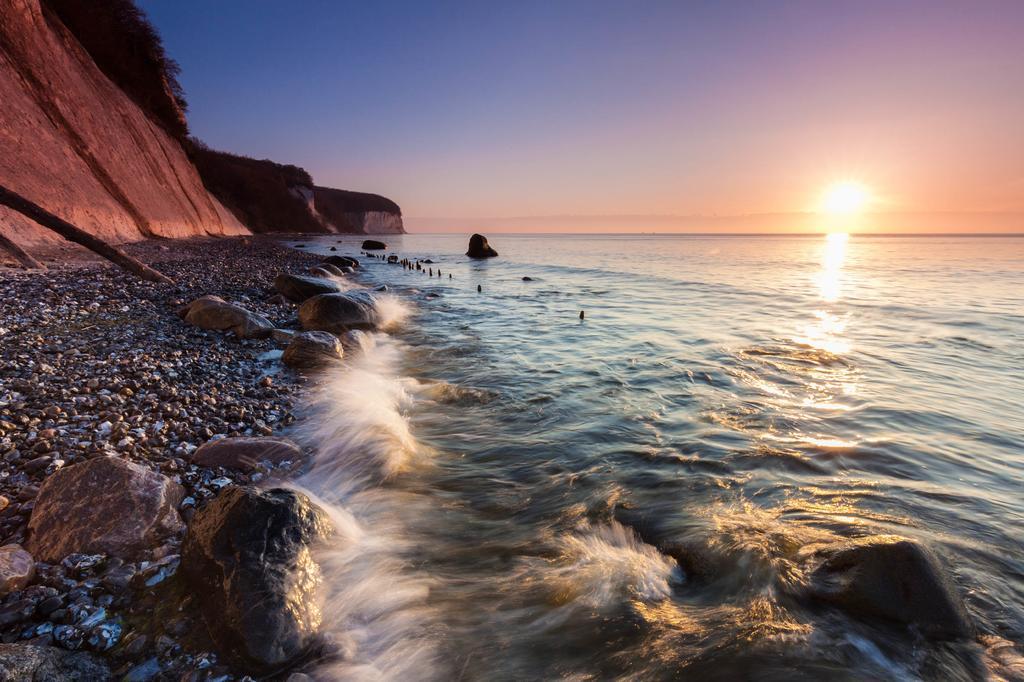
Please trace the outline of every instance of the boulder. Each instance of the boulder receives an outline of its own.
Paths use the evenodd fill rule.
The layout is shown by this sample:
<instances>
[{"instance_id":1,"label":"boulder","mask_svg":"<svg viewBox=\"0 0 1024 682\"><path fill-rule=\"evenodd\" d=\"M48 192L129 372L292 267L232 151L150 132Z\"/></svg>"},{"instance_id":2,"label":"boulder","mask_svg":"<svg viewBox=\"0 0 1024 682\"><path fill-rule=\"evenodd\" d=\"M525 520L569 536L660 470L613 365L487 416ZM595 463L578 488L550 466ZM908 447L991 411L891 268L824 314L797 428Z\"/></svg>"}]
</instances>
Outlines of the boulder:
<instances>
[{"instance_id":1,"label":"boulder","mask_svg":"<svg viewBox=\"0 0 1024 682\"><path fill-rule=\"evenodd\" d=\"M57 470L45 480L39 491L29 520L27 548L37 560L55 563L72 553L107 554L129 559L136 557L145 550L159 545L168 537L185 530L177 509L185 491L178 483L143 466L113 456L102 456Z\"/></svg>"},{"instance_id":2,"label":"boulder","mask_svg":"<svg viewBox=\"0 0 1024 682\"><path fill-rule=\"evenodd\" d=\"M362 249L367 250L383 250L387 248L386 244L380 241L374 240L365 240L362 244Z\"/></svg>"},{"instance_id":3,"label":"boulder","mask_svg":"<svg viewBox=\"0 0 1024 682\"><path fill-rule=\"evenodd\" d=\"M854 615L883 619L916 625L925 634L942 638L954 638L968 635L971 630L969 619L955 586L933 553L918 542L896 536L871 536L827 546L816 550L813 558L821 562L810 572L810 590L812 597L835 605Z\"/></svg>"},{"instance_id":4,"label":"boulder","mask_svg":"<svg viewBox=\"0 0 1024 682\"><path fill-rule=\"evenodd\" d=\"M320 294L341 292L343 287L329 279L287 274L279 274L274 281L274 289L293 302L300 303L312 297Z\"/></svg>"},{"instance_id":5,"label":"boulder","mask_svg":"<svg viewBox=\"0 0 1024 682\"><path fill-rule=\"evenodd\" d=\"M498 256L498 254L488 243L487 238L479 234L473 234L470 239L468 249L466 255L472 258L489 258Z\"/></svg>"},{"instance_id":6,"label":"boulder","mask_svg":"<svg viewBox=\"0 0 1024 682\"><path fill-rule=\"evenodd\" d=\"M274 673L307 653L316 641L322 617L318 597L321 573L311 554L311 545L334 532L327 514L299 492L283 489L260 490L252 487L229 487L194 516L183 547L181 569L194 594L202 595L201 613L216 644L243 668L257 674Z\"/></svg>"},{"instance_id":7,"label":"boulder","mask_svg":"<svg viewBox=\"0 0 1024 682\"><path fill-rule=\"evenodd\" d=\"M203 296L180 310L179 314L186 322L207 330L230 331L241 339L262 338L269 336L274 326L269 320L238 305L227 302L216 296Z\"/></svg>"},{"instance_id":8,"label":"boulder","mask_svg":"<svg viewBox=\"0 0 1024 682\"><path fill-rule=\"evenodd\" d=\"M324 263L330 264L339 267L345 267L358 268L359 264L358 260L354 258L343 256L332 255L324 259Z\"/></svg>"},{"instance_id":9,"label":"boulder","mask_svg":"<svg viewBox=\"0 0 1024 682\"><path fill-rule=\"evenodd\" d=\"M296 334L296 331L285 329L276 329L272 332L271 339L280 347L286 347L292 340Z\"/></svg>"},{"instance_id":10,"label":"boulder","mask_svg":"<svg viewBox=\"0 0 1024 682\"><path fill-rule=\"evenodd\" d=\"M328 332L318 331L308 331L296 335L285 350L282 359L285 365L298 369L312 369L324 366L341 359L343 355L342 346L337 336Z\"/></svg>"},{"instance_id":11,"label":"boulder","mask_svg":"<svg viewBox=\"0 0 1024 682\"><path fill-rule=\"evenodd\" d=\"M331 276L340 276L340 274L333 273L326 269L326 267L320 266L316 266L309 269L309 274L314 277L324 279L330 279ZM341 273L339 269L337 273ZM332 265L327 267L333 267Z\"/></svg>"},{"instance_id":12,"label":"boulder","mask_svg":"<svg viewBox=\"0 0 1024 682\"><path fill-rule=\"evenodd\" d=\"M35 575L35 563L31 554L16 544L11 544L0 547L0 597L4 596L13 591L21 590L30 583Z\"/></svg>"},{"instance_id":13,"label":"boulder","mask_svg":"<svg viewBox=\"0 0 1024 682\"><path fill-rule=\"evenodd\" d=\"M251 472L260 462L267 461L275 465L288 461L296 462L302 458L302 452L298 445L289 439L281 437L227 437L208 441L191 453L191 463L206 467L221 467Z\"/></svg>"},{"instance_id":14,"label":"boulder","mask_svg":"<svg viewBox=\"0 0 1024 682\"><path fill-rule=\"evenodd\" d=\"M341 267L328 262L324 262L312 269L315 270L322 270L327 272L335 276L342 276L345 274Z\"/></svg>"},{"instance_id":15,"label":"boulder","mask_svg":"<svg viewBox=\"0 0 1024 682\"><path fill-rule=\"evenodd\" d=\"M72 652L49 646L39 646L27 644L0 644L0 682L98 682L112 679L112 675L106 664L91 654L84 652Z\"/></svg>"},{"instance_id":16,"label":"boulder","mask_svg":"<svg viewBox=\"0 0 1024 682\"><path fill-rule=\"evenodd\" d=\"M366 292L348 292L344 294L324 294L309 299L299 307L299 321L304 329L310 331L324 331L339 334L351 329L375 327L379 319L374 305L374 298Z\"/></svg>"}]
</instances>

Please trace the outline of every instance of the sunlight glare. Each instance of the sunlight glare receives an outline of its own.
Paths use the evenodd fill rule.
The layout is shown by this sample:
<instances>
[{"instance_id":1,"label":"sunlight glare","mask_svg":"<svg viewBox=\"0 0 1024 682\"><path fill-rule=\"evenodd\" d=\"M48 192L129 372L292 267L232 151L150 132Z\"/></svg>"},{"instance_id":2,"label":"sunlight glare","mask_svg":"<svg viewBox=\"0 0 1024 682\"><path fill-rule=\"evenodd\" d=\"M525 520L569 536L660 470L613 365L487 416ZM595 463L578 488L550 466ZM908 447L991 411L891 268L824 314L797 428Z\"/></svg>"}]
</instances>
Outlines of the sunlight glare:
<instances>
[{"instance_id":1,"label":"sunlight glare","mask_svg":"<svg viewBox=\"0 0 1024 682\"><path fill-rule=\"evenodd\" d=\"M861 212L871 200L871 195L867 188L860 183L849 181L843 181L831 185L825 192L821 201L821 210L825 213L836 215L849 215Z\"/></svg>"}]
</instances>

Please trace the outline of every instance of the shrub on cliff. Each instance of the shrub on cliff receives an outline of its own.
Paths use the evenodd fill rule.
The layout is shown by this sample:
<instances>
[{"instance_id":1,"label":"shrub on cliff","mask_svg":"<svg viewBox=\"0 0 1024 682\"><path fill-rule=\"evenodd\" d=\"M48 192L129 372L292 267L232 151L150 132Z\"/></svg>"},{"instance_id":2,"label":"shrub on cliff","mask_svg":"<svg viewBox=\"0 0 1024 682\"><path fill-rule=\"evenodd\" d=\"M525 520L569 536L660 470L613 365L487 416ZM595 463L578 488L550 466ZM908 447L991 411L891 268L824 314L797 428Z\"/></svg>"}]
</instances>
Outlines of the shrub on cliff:
<instances>
[{"instance_id":1,"label":"shrub on cliff","mask_svg":"<svg viewBox=\"0 0 1024 682\"><path fill-rule=\"evenodd\" d=\"M178 77L180 69L177 63L166 54L161 38L142 10L130 0L41 0L49 20L58 19L80 43L100 69L153 119L175 137L184 139L188 132L185 114L187 104Z\"/></svg>"},{"instance_id":2,"label":"shrub on cliff","mask_svg":"<svg viewBox=\"0 0 1024 682\"><path fill-rule=\"evenodd\" d=\"M279 164L269 160L261 160L211 149L196 138L191 138L185 146L205 186L248 227L255 232L326 232L325 228L309 209L309 204L298 193L298 189L312 195L312 177L303 169L293 165Z\"/></svg>"}]
</instances>

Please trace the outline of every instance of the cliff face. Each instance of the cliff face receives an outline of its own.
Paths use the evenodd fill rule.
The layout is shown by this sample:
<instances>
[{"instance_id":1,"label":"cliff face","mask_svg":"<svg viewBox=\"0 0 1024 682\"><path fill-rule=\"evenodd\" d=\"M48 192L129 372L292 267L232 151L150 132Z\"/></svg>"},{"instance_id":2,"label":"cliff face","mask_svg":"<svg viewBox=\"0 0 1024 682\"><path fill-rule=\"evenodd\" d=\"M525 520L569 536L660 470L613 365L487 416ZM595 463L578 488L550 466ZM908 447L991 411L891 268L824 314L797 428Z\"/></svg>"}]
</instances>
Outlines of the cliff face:
<instances>
[{"instance_id":1,"label":"cliff face","mask_svg":"<svg viewBox=\"0 0 1024 682\"><path fill-rule=\"evenodd\" d=\"M177 237L212 234L245 234L249 231L206 190L178 141L153 121L100 71L89 55L55 16L45 16L38 0L2 0L0 8L0 183L106 241L125 242L148 236ZM53 239L51 233L19 215L0 206L0 227L11 239L24 244Z\"/></svg>"},{"instance_id":2,"label":"cliff face","mask_svg":"<svg viewBox=\"0 0 1024 682\"><path fill-rule=\"evenodd\" d=\"M400 234L405 232L400 208L395 202L380 195L316 186L313 190L315 210L324 224L333 232L365 234L386 233Z\"/></svg>"}]
</instances>

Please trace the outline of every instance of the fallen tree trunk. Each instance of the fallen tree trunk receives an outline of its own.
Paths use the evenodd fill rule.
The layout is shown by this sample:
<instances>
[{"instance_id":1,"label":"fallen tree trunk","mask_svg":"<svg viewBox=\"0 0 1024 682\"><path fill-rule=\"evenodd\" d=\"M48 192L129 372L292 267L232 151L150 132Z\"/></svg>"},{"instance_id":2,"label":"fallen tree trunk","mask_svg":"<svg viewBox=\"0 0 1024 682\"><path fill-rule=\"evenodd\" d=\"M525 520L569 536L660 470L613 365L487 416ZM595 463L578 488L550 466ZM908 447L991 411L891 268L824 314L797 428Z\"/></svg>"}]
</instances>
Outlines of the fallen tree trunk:
<instances>
[{"instance_id":1,"label":"fallen tree trunk","mask_svg":"<svg viewBox=\"0 0 1024 682\"><path fill-rule=\"evenodd\" d=\"M44 264L33 257L14 242L0 233L0 247L10 252L19 263L24 267L30 269L46 269Z\"/></svg>"},{"instance_id":2,"label":"fallen tree trunk","mask_svg":"<svg viewBox=\"0 0 1024 682\"><path fill-rule=\"evenodd\" d=\"M149 281L173 284L173 280L128 255L119 249L89 234L12 191L0 185L0 205L4 205L26 216L44 227L53 231L70 241L80 244L141 278Z\"/></svg>"}]
</instances>

